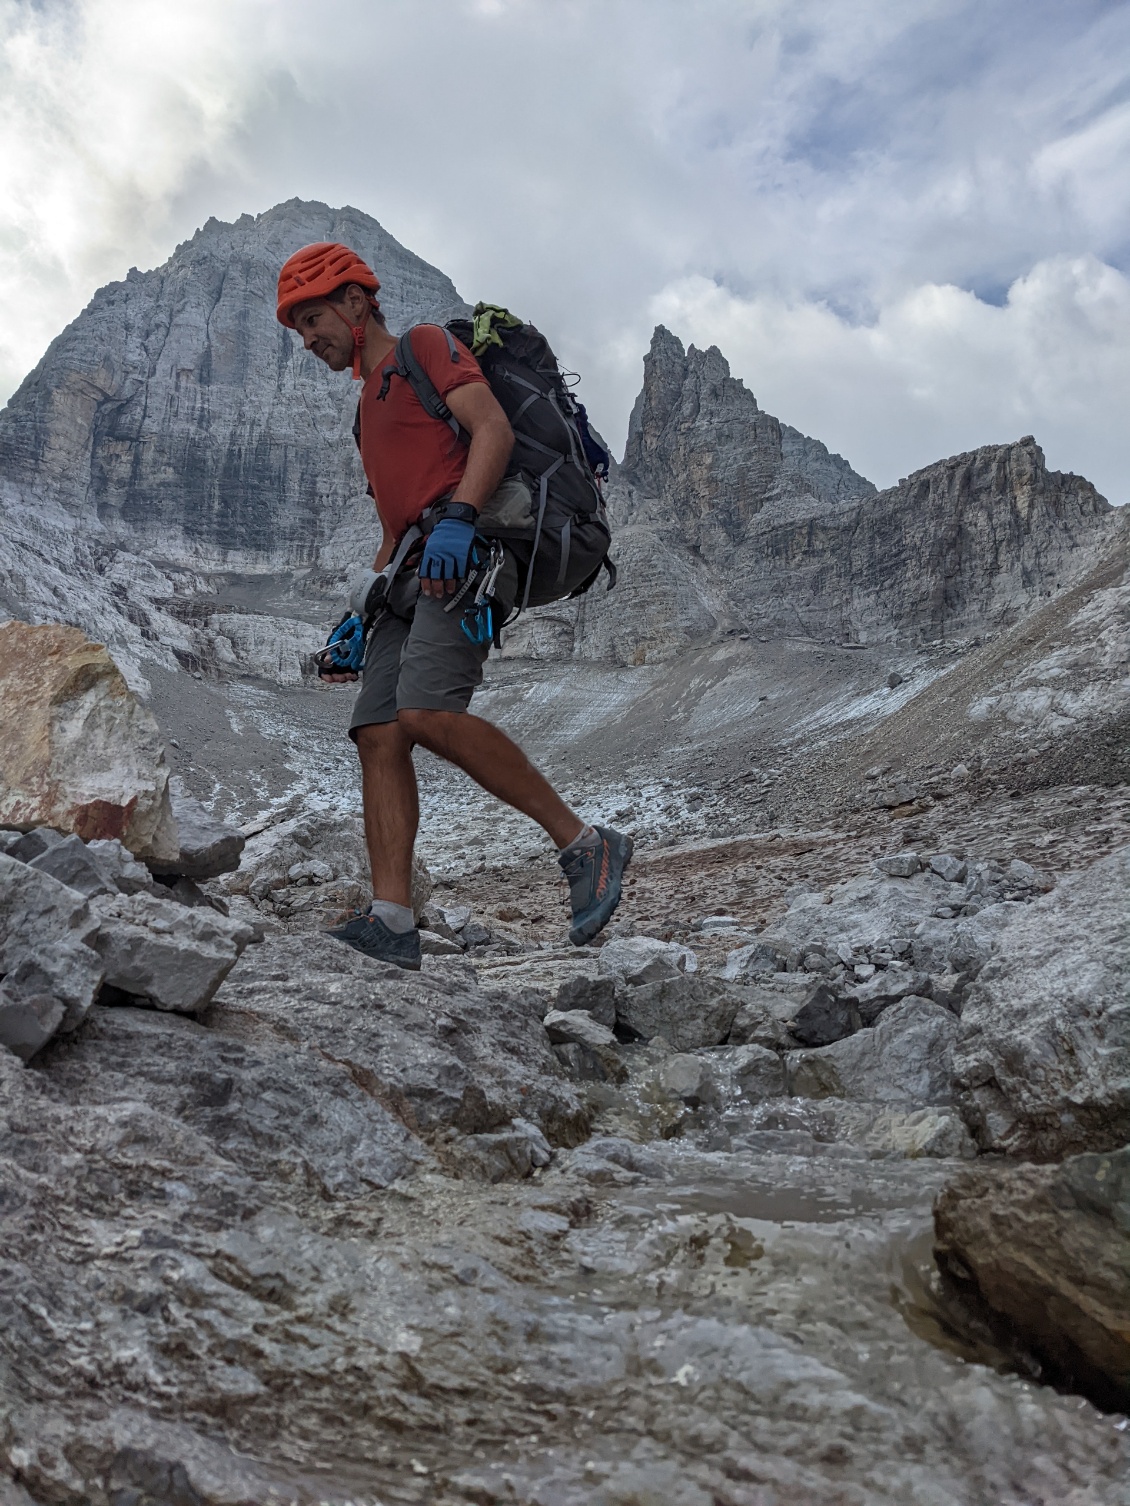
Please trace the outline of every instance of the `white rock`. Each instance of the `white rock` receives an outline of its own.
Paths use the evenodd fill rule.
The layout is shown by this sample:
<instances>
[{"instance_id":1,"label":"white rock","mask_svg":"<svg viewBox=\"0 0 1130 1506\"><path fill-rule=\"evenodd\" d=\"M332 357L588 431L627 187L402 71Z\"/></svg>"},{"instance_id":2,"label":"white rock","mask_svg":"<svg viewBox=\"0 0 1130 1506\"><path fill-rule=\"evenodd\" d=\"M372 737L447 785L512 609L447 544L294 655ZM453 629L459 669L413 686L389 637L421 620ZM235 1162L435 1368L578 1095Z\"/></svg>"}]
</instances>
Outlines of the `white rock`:
<instances>
[{"instance_id":1,"label":"white rock","mask_svg":"<svg viewBox=\"0 0 1130 1506\"><path fill-rule=\"evenodd\" d=\"M120 838L131 851L146 858L173 857L177 848L163 740L152 713L137 700L102 644L89 642L80 630L55 624L35 626L13 621L0 626L0 822L24 830L44 825L85 838Z\"/></svg>"},{"instance_id":2,"label":"white rock","mask_svg":"<svg viewBox=\"0 0 1130 1506\"><path fill-rule=\"evenodd\" d=\"M696 971L698 966L697 956L691 949L680 944L647 937L620 938L607 943L600 951L598 969L603 976L617 975L634 985L660 981Z\"/></svg>"}]
</instances>

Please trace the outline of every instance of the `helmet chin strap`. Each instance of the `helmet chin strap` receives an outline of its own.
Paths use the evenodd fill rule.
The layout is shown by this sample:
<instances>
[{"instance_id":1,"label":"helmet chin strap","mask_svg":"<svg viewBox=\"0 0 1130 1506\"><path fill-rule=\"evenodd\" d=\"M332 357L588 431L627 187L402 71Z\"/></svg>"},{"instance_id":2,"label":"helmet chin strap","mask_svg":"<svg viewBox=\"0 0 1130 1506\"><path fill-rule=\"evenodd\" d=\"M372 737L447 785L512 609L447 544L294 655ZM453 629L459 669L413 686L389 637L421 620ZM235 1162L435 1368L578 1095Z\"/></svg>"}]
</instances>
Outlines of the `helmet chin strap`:
<instances>
[{"instance_id":1,"label":"helmet chin strap","mask_svg":"<svg viewBox=\"0 0 1130 1506\"><path fill-rule=\"evenodd\" d=\"M366 325L372 310L372 305L367 302L364 317L359 325L353 325L350 321L332 301L327 300L328 305L347 326L351 331L353 343L352 380L357 380L361 379L361 359L365 336Z\"/></svg>"}]
</instances>

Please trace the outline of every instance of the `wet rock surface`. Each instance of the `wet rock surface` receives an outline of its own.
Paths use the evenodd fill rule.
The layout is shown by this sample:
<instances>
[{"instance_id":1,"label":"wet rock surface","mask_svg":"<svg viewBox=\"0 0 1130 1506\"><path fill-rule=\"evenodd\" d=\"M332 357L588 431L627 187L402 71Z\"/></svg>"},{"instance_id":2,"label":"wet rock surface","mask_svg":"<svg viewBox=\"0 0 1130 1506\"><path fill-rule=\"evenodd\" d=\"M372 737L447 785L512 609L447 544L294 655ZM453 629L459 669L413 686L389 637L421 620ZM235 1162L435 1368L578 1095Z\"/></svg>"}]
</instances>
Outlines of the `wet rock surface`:
<instances>
[{"instance_id":1,"label":"wet rock surface","mask_svg":"<svg viewBox=\"0 0 1130 1506\"><path fill-rule=\"evenodd\" d=\"M962 1173L944 1188L935 1205L935 1256L961 1320L999 1329L1035 1361L1035 1373L1069 1389L1083 1392L1101 1406L1116 1412L1130 1412L1130 1178L1130 1149L1073 1157L1056 1167L982 1165Z\"/></svg>"},{"instance_id":2,"label":"wet rock surface","mask_svg":"<svg viewBox=\"0 0 1130 1506\"><path fill-rule=\"evenodd\" d=\"M555 956L519 939L517 953L428 958L420 975L381 965L314 934L275 932L243 953L198 1017L101 1002L26 1065L0 1056L0 1175L6 1230L0 1347L10 1488L42 1501L478 1502L767 1502L1068 1500L1089 1506L1123 1499L1130 1454L1113 1420L1044 1384L1005 1339L963 1334L932 1277L932 1206L956 1210L937 1237L987 1293L1007 1266L1005 1207L1018 1210L1016 1229L1056 1224L1067 1255L1042 1240L1041 1271L1062 1293L1100 1228L1115 1312L1122 1209L1117 1157L1082 1157L1083 1171L1016 1167L1006 1203L996 1165L954 1173L978 1154L953 1102L952 1044L965 1019L938 1000L907 994L833 1044L802 1050L794 1032L814 991L849 990L857 964L834 949L844 933L876 952L892 939L873 915L872 880L858 875L817 908L797 895L773 931L800 961L755 983L728 983L704 968L647 983L597 971L599 951L577 954L590 970L554 984ZM983 973L1024 918L1073 900L1062 878L1047 896L1004 901L950 926L979 922ZM933 901L928 880L917 901L885 906L885 918L904 933ZM179 910L182 945L201 910L142 892L113 901ZM648 1038L621 1025L635 1011L665 1018ZM475 910L432 904L465 930ZM533 911L514 875L511 910ZM685 1046L678 1027L711 1039Z\"/></svg>"}]
</instances>

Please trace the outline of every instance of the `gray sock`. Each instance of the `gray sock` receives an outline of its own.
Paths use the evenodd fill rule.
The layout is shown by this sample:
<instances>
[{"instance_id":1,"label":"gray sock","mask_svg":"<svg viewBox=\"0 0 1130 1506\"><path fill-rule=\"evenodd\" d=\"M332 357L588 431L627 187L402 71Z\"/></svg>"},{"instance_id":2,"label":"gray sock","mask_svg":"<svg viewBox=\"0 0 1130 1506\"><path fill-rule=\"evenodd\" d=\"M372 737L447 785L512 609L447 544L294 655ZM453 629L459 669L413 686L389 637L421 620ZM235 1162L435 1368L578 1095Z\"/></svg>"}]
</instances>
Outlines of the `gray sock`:
<instances>
[{"instance_id":1,"label":"gray sock","mask_svg":"<svg viewBox=\"0 0 1130 1506\"><path fill-rule=\"evenodd\" d=\"M559 851L562 856L580 849L597 847L601 840L599 834L593 826L585 825L577 836L566 846Z\"/></svg>"},{"instance_id":2,"label":"gray sock","mask_svg":"<svg viewBox=\"0 0 1130 1506\"><path fill-rule=\"evenodd\" d=\"M374 898L369 908L369 913L378 918L395 934L404 934L414 929L416 924L413 911L410 907Z\"/></svg>"}]
</instances>

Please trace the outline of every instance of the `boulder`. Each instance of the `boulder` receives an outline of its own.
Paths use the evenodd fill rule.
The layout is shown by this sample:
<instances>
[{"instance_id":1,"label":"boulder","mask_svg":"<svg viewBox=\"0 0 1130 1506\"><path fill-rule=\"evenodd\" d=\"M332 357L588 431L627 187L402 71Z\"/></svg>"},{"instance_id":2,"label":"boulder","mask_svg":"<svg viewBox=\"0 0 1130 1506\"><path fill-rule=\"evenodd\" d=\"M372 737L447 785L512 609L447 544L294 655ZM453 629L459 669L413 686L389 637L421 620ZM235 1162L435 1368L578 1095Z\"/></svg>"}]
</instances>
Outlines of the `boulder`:
<instances>
[{"instance_id":1,"label":"boulder","mask_svg":"<svg viewBox=\"0 0 1130 1506\"><path fill-rule=\"evenodd\" d=\"M1123 847L1082 871L1062 877L1054 893L1025 904L1000 904L974 918L980 924L995 911L1004 912L1004 922L996 930L994 954L983 966L965 998L953 1058L964 1117L981 1148L1042 1161L1090 1150L1110 1151L1130 1141L1130 857L1130 847Z\"/></svg>"},{"instance_id":2,"label":"boulder","mask_svg":"<svg viewBox=\"0 0 1130 1506\"><path fill-rule=\"evenodd\" d=\"M612 1030L599 1022L588 1012L579 1009L570 1011L552 1010L546 1015L543 1023L551 1041L555 1044L577 1044L594 1049L614 1046L616 1038Z\"/></svg>"},{"instance_id":3,"label":"boulder","mask_svg":"<svg viewBox=\"0 0 1130 1506\"><path fill-rule=\"evenodd\" d=\"M450 965L417 974L376 962L344 946L327 946L323 938L294 935L268 939L236 965L217 993L208 1019L217 1028L292 1033L311 1049L346 1067L356 1081L413 1129L425 1133L452 1127L469 1137L503 1130L516 1116L535 1124L554 1144L576 1144L588 1133L589 1112L561 1071L537 1009L498 990L481 990L469 968Z\"/></svg>"},{"instance_id":4,"label":"boulder","mask_svg":"<svg viewBox=\"0 0 1130 1506\"><path fill-rule=\"evenodd\" d=\"M823 893L804 893L793 899L786 914L761 936L760 945L774 946L786 956L794 952L803 954L816 944L837 956L840 945L859 955L895 938L910 938L916 927L940 905L953 903L954 888L931 871L919 871L906 878L892 878L876 871L833 885L828 903Z\"/></svg>"},{"instance_id":5,"label":"boulder","mask_svg":"<svg viewBox=\"0 0 1130 1506\"><path fill-rule=\"evenodd\" d=\"M618 979L610 977L573 977L565 980L558 988L554 1002L556 1010L565 1011L584 1010L602 1025L611 1028L615 1025Z\"/></svg>"},{"instance_id":6,"label":"boulder","mask_svg":"<svg viewBox=\"0 0 1130 1506\"><path fill-rule=\"evenodd\" d=\"M0 1043L27 1059L58 1031L73 1031L87 1014L103 980L103 963L89 944L98 929L83 896L53 878L7 856L0 856L0 977L4 980L0 1009Z\"/></svg>"},{"instance_id":7,"label":"boulder","mask_svg":"<svg viewBox=\"0 0 1130 1506\"><path fill-rule=\"evenodd\" d=\"M697 968L697 957L691 949L679 944L642 936L610 940L600 950L598 968L602 976L623 978L627 983L635 985L648 984L694 972Z\"/></svg>"},{"instance_id":8,"label":"boulder","mask_svg":"<svg viewBox=\"0 0 1130 1506\"><path fill-rule=\"evenodd\" d=\"M28 866L46 873L88 898L98 894L115 894L119 892L112 875L106 872L81 838L72 834L47 848L29 862Z\"/></svg>"},{"instance_id":9,"label":"boulder","mask_svg":"<svg viewBox=\"0 0 1130 1506\"><path fill-rule=\"evenodd\" d=\"M799 1001L786 995L753 985L738 985L729 985L741 1001L728 1038L729 1045L755 1044L773 1050L790 1049L794 1043L785 1022L792 1020L797 1011Z\"/></svg>"},{"instance_id":10,"label":"boulder","mask_svg":"<svg viewBox=\"0 0 1130 1506\"><path fill-rule=\"evenodd\" d=\"M658 1072L658 1084L667 1095L681 1100L692 1108L707 1106L716 1108L721 1106L721 1096L717 1080L710 1062L702 1057L686 1053L671 1055L663 1061Z\"/></svg>"},{"instance_id":11,"label":"boulder","mask_svg":"<svg viewBox=\"0 0 1130 1506\"><path fill-rule=\"evenodd\" d=\"M959 883L965 880L968 869L967 862L949 854L936 854L929 859L929 869L940 877L951 883Z\"/></svg>"},{"instance_id":12,"label":"boulder","mask_svg":"<svg viewBox=\"0 0 1130 1506\"><path fill-rule=\"evenodd\" d=\"M93 943L104 965L106 985L132 998L144 1001L159 1009L194 1014L203 1011L245 947L254 939L252 928L239 921L227 919L210 907L191 908L146 893L127 896L100 897L91 903L99 926Z\"/></svg>"},{"instance_id":13,"label":"boulder","mask_svg":"<svg viewBox=\"0 0 1130 1506\"><path fill-rule=\"evenodd\" d=\"M911 996L886 1011L875 1026L825 1047L791 1053L786 1057L790 1091L797 1096L816 1098L834 1097L878 1103L893 1103L917 1106L946 1105L953 1102L952 1073L953 1042L959 1023L952 1013L927 999Z\"/></svg>"},{"instance_id":14,"label":"boulder","mask_svg":"<svg viewBox=\"0 0 1130 1506\"><path fill-rule=\"evenodd\" d=\"M779 1052L755 1044L749 1044L730 1048L727 1057L735 1087L751 1102L758 1102L783 1095L787 1091L785 1064Z\"/></svg>"},{"instance_id":15,"label":"boulder","mask_svg":"<svg viewBox=\"0 0 1130 1506\"><path fill-rule=\"evenodd\" d=\"M757 941L729 952L719 975L726 981L751 981L768 977L785 968L788 951L762 941Z\"/></svg>"},{"instance_id":16,"label":"boulder","mask_svg":"<svg viewBox=\"0 0 1130 1506\"><path fill-rule=\"evenodd\" d=\"M906 851L877 859L873 865L877 872L891 878L908 878L919 872L922 866L917 853Z\"/></svg>"},{"instance_id":17,"label":"boulder","mask_svg":"<svg viewBox=\"0 0 1130 1506\"><path fill-rule=\"evenodd\" d=\"M237 869L247 839L241 832L215 818L200 801L188 795L174 779L170 793L178 850L172 857L156 857L149 860L150 871L161 876L182 876L195 880L212 878Z\"/></svg>"},{"instance_id":18,"label":"boulder","mask_svg":"<svg viewBox=\"0 0 1130 1506\"><path fill-rule=\"evenodd\" d=\"M33 626L15 620L0 626L0 823L23 830L46 826L84 838L119 838L134 855L157 859L174 858L177 848L163 740L153 715L135 698L104 646L89 642L80 630L59 625Z\"/></svg>"},{"instance_id":19,"label":"boulder","mask_svg":"<svg viewBox=\"0 0 1130 1506\"><path fill-rule=\"evenodd\" d=\"M852 1034L862 1026L859 1008L853 1000L836 994L825 984L819 983L810 991L790 1026L791 1033L802 1045L815 1047L830 1044Z\"/></svg>"},{"instance_id":20,"label":"boulder","mask_svg":"<svg viewBox=\"0 0 1130 1506\"><path fill-rule=\"evenodd\" d=\"M701 1047L717 1045L727 1040L742 1001L739 993L718 980L700 976L677 976L659 982L644 984L624 991L617 1001L617 1024L634 1036L648 1040L660 1035L677 1051L692 1051Z\"/></svg>"},{"instance_id":21,"label":"boulder","mask_svg":"<svg viewBox=\"0 0 1130 1506\"><path fill-rule=\"evenodd\" d=\"M877 972L871 978L848 991L847 998L854 1003L863 1026L871 1025L890 1006L911 995L930 997L932 986L930 976L923 972L893 964L887 968Z\"/></svg>"},{"instance_id":22,"label":"boulder","mask_svg":"<svg viewBox=\"0 0 1130 1506\"><path fill-rule=\"evenodd\" d=\"M1089 1396L1100 1408L1130 1412L1130 1147L1107 1154L1083 1154L1054 1167L979 1164L951 1180L935 1202L935 1255L946 1285L966 1303L985 1308L1013 1339L1036 1357L1046 1379Z\"/></svg>"}]
</instances>

